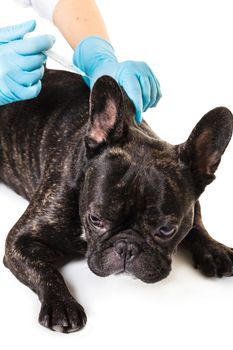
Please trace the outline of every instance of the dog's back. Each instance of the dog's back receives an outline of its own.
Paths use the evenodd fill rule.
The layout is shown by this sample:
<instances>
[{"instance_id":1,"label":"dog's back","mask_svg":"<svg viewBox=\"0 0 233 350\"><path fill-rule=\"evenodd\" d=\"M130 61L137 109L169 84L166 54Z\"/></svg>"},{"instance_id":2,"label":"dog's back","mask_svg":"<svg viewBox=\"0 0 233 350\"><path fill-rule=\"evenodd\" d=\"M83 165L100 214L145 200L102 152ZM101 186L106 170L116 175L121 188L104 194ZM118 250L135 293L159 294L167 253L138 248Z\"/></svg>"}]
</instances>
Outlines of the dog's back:
<instances>
[{"instance_id":1,"label":"dog's back","mask_svg":"<svg viewBox=\"0 0 233 350\"><path fill-rule=\"evenodd\" d=\"M33 193L40 179L42 171L46 165L46 161L55 149L55 145L59 142L66 142L74 137L78 138L83 125L86 123L88 116L88 107L89 89L78 75L67 72L55 70L46 70L42 83L42 90L38 98L31 100L19 102L0 107L0 180L8 185L21 195L29 199Z\"/></svg>"}]
</instances>

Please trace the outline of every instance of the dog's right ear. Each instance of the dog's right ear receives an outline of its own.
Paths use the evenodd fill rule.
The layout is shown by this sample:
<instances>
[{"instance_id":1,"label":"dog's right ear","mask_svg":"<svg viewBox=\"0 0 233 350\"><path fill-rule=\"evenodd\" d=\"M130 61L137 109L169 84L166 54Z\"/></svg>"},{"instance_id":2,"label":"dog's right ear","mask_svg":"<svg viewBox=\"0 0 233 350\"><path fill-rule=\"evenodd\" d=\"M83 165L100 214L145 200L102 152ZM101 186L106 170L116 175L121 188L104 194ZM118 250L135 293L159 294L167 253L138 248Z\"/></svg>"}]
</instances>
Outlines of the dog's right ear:
<instances>
[{"instance_id":1,"label":"dog's right ear","mask_svg":"<svg viewBox=\"0 0 233 350\"><path fill-rule=\"evenodd\" d=\"M85 139L86 144L89 149L94 150L102 146L111 142L115 142L121 138L123 134L123 94L120 87L114 79L109 76L101 76L95 83L91 92L90 98L89 119L88 125L87 132Z\"/></svg>"},{"instance_id":2,"label":"dog's right ear","mask_svg":"<svg viewBox=\"0 0 233 350\"><path fill-rule=\"evenodd\" d=\"M199 122L194 129L186 142L178 146L180 160L189 167L192 175L196 194L198 196L202 193L206 185L212 182L215 178L214 174L220 162L222 154L223 154L232 136L233 124L233 117L231 112L226 108L220 107L212 110L205 115Z\"/></svg>"}]
</instances>

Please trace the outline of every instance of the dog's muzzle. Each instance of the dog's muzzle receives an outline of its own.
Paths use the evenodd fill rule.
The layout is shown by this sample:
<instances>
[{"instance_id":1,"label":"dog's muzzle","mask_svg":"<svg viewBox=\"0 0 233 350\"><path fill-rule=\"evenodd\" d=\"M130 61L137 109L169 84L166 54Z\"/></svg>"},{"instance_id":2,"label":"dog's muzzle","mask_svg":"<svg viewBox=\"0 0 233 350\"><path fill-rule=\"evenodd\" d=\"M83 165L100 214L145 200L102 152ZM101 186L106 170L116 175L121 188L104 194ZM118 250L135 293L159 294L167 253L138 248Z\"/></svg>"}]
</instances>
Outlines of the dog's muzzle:
<instances>
[{"instance_id":1,"label":"dog's muzzle","mask_svg":"<svg viewBox=\"0 0 233 350\"><path fill-rule=\"evenodd\" d=\"M98 243L98 246L93 247L91 252L89 250L88 259L88 265L93 272L99 276L104 277L113 274L124 272L128 272L143 281L149 283L154 283L166 277L169 273L171 269L171 260L170 255L162 251L160 247L153 248L140 237L139 234L131 230L129 231L119 233L108 239Z\"/></svg>"}]
</instances>

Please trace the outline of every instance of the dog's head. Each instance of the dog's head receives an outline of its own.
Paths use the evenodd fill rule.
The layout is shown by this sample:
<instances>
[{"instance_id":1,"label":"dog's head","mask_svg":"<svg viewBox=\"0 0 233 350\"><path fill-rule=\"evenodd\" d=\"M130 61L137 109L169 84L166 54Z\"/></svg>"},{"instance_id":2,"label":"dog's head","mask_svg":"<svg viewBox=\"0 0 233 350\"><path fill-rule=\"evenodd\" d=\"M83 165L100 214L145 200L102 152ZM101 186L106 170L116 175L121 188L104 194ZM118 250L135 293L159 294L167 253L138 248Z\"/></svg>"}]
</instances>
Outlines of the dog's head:
<instances>
[{"instance_id":1,"label":"dog's head","mask_svg":"<svg viewBox=\"0 0 233 350\"><path fill-rule=\"evenodd\" d=\"M191 229L193 224L195 202L208 184L214 180L214 174L232 134L233 120L231 112L227 109L222 107L214 109L204 116L194 129L186 142L180 145L173 146L159 139L144 122L138 127L134 121L134 111L131 104L116 82L111 78L106 76L99 79L94 85L90 99L90 117L85 140L87 163L85 171L85 177L80 196L80 215L88 246L87 255L89 267L96 275L103 276L125 271L130 273L145 282L155 282L167 276L171 268L171 256L174 250Z\"/></svg>"}]
</instances>

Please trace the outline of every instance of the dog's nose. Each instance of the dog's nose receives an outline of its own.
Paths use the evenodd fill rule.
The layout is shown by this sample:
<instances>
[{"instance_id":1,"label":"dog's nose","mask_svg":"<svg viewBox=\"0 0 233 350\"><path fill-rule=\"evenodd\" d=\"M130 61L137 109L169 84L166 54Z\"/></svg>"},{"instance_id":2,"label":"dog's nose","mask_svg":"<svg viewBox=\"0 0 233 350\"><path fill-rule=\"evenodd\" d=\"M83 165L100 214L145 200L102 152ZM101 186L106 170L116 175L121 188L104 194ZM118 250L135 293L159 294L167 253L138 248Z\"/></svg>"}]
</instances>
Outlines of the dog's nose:
<instances>
[{"instance_id":1,"label":"dog's nose","mask_svg":"<svg viewBox=\"0 0 233 350\"><path fill-rule=\"evenodd\" d=\"M128 242L125 240L120 240L116 242L114 246L116 251L121 258L128 262L133 260L139 253L140 249L139 250L139 246L134 243L130 242Z\"/></svg>"}]
</instances>

